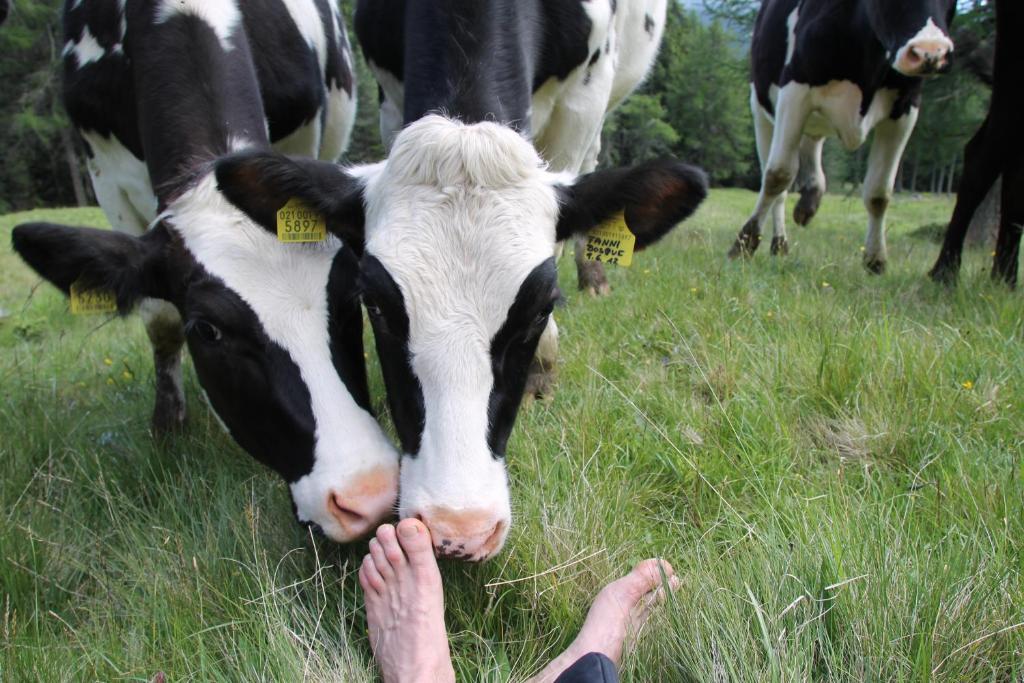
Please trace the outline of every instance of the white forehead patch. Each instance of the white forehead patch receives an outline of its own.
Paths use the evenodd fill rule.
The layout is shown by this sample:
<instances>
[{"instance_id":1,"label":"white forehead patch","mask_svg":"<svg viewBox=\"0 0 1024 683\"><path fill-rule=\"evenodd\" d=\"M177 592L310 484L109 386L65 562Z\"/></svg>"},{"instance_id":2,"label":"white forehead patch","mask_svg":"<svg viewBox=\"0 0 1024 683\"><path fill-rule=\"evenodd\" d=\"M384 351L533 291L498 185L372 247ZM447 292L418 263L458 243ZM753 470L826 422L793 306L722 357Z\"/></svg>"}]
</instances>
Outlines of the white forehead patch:
<instances>
[{"instance_id":1,"label":"white forehead patch","mask_svg":"<svg viewBox=\"0 0 1024 683\"><path fill-rule=\"evenodd\" d=\"M472 325L477 343L485 343L498 330L524 279L537 265L553 255L558 207L554 175L548 172L532 144L507 127L492 123L466 125L438 116L429 116L407 127L397 138L388 160L367 176L367 252L380 259L403 292L413 338L434 333L433 324L445 321Z\"/></svg>"},{"instance_id":2,"label":"white forehead patch","mask_svg":"<svg viewBox=\"0 0 1024 683\"><path fill-rule=\"evenodd\" d=\"M333 260L342 244L332 236L323 242L309 245L284 245L227 201L217 189L212 173L173 203L164 218L182 237L187 248L208 273L220 279L253 310L268 337L287 352L298 368L309 393L316 429L315 463L312 475L318 485L305 485L310 500L294 500L306 520L314 517L308 511L325 505L327 492L320 484L343 486L350 475L380 466L394 467L398 457L374 418L357 404L337 374L332 360L328 327L327 284Z\"/></svg>"},{"instance_id":3,"label":"white forehead patch","mask_svg":"<svg viewBox=\"0 0 1024 683\"><path fill-rule=\"evenodd\" d=\"M232 38L241 20L241 16L235 0L161 0L158 5L155 20L157 24L163 23L176 16L185 15L197 17L209 25L216 35L224 51L228 52L233 49Z\"/></svg>"}]
</instances>

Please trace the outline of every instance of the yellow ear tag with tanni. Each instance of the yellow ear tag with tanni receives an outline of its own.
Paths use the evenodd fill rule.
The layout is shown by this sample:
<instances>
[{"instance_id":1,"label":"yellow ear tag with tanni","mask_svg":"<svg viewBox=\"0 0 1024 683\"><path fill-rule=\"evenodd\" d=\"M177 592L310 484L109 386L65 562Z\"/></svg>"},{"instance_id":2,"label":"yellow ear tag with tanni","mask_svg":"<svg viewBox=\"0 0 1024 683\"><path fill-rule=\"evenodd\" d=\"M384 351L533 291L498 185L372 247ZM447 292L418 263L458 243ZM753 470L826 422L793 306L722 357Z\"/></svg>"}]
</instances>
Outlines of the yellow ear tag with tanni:
<instances>
[{"instance_id":1,"label":"yellow ear tag with tanni","mask_svg":"<svg viewBox=\"0 0 1024 683\"><path fill-rule=\"evenodd\" d=\"M69 287L70 301L70 310L73 315L108 313L117 313L116 297L112 291L101 289L85 289L77 280Z\"/></svg>"},{"instance_id":2,"label":"yellow ear tag with tanni","mask_svg":"<svg viewBox=\"0 0 1024 683\"><path fill-rule=\"evenodd\" d=\"M279 241L286 243L304 243L321 242L327 238L326 219L298 198L291 198L282 208L277 211L276 220L277 236Z\"/></svg>"},{"instance_id":3,"label":"yellow ear tag with tanni","mask_svg":"<svg viewBox=\"0 0 1024 683\"><path fill-rule=\"evenodd\" d=\"M590 231L587 236L584 256L585 260L613 264L626 267L631 266L635 243L635 235L629 230L624 217L624 212L620 212L610 219L602 223Z\"/></svg>"}]
</instances>

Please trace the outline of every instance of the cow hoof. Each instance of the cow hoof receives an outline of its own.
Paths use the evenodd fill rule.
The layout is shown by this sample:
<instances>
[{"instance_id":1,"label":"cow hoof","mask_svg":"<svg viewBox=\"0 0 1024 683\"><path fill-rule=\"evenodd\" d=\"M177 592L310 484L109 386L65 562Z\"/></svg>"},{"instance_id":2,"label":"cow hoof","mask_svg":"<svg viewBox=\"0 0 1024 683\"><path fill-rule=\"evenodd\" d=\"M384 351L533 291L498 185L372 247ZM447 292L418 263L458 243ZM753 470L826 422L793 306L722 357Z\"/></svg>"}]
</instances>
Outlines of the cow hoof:
<instances>
[{"instance_id":1,"label":"cow hoof","mask_svg":"<svg viewBox=\"0 0 1024 683\"><path fill-rule=\"evenodd\" d=\"M789 252L788 240L784 237L773 237L771 244L771 254L774 256L779 255L786 256Z\"/></svg>"},{"instance_id":2,"label":"cow hoof","mask_svg":"<svg viewBox=\"0 0 1024 683\"><path fill-rule=\"evenodd\" d=\"M603 265L599 262L584 262L578 265L578 284L579 290L584 291L592 297L597 297L609 295L611 291Z\"/></svg>"},{"instance_id":3,"label":"cow hoof","mask_svg":"<svg viewBox=\"0 0 1024 683\"><path fill-rule=\"evenodd\" d=\"M728 253L728 258L732 259L736 259L741 257L748 258L752 256L758 247L760 242L760 237L741 234L736 240Z\"/></svg>"},{"instance_id":4,"label":"cow hoof","mask_svg":"<svg viewBox=\"0 0 1024 683\"><path fill-rule=\"evenodd\" d=\"M177 397L161 397L166 400L157 400L151 418L151 429L153 436L162 437L181 433L186 428L187 416L183 398L179 400Z\"/></svg>"},{"instance_id":5,"label":"cow hoof","mask_svg":"<svg viewBox=\"0 0 1024 683\"><path fill-rule=\"evenodd\" d=\"M866 259L864 262L864 266L871 274L878 275L883 275L886 270L886 261L877 259Z\"/></svg>"},{"instance_id":6,"label":"cow hoof","mask_svg":"<svg viewBox=\"0 0 1024 683\"><path fill-rule=\"evenodd\" d=\"M534 399L545 400L551 400L554 396L554 390L557 378L557 367L552 363L535 358L531 362L528 372L524 393L524 400L529 401Z\"/></svg>"},{"instance_id":7,"label":"cow hoof","mask_svg":"<svg viewBox=\"0 0 1024 683\"><path fill-rule=\"evenodd\" d=\"M820 206L822 195L821 190L809 190L802 193L800 199L795 207L793 216L795 223L801 226L807 226L815 216Z\"/></svg>"}]
</instances>

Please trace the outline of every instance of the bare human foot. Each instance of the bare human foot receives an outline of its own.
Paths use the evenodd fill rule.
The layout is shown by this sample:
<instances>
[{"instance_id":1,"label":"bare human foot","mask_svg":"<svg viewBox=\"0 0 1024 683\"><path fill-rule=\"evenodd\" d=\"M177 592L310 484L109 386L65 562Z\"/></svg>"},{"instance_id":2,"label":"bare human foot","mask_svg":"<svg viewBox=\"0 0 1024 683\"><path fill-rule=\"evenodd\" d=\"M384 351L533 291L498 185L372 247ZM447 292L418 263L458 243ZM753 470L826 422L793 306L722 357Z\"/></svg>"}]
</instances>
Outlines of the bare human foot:
<instances>
[{"instance_id":1,"label":"bare human foot","mask_svg":"<svg viewBox=\"0 0 1024 683\"><path fill-rule=\"evenodd\" d=\"M444 605L441 579L428 529L418 519L404 519L395 527L389 524L380 526L359 571L359 582L364 592L370 644L385 683L451 683L455 681L444 618Z\"/></svg>"},{"instance_id":2,"label":"bare human foot","mask_svg":"<svg viewBox=\"0 0 1024 683\"><path fill-rule=\"evenodd\" d=\"M605 586L594 601L578 636L566 651L554 660L537 676L529 683L551 683L564 671L585 655L594 652L604 654L618 667L627 638L635 637L649 617L652 607L665 597L662 570L670 588L674 590L680 584L670 564L663 560L649 559L640 563L627 575Z\"/></svg>"}]
</instances>

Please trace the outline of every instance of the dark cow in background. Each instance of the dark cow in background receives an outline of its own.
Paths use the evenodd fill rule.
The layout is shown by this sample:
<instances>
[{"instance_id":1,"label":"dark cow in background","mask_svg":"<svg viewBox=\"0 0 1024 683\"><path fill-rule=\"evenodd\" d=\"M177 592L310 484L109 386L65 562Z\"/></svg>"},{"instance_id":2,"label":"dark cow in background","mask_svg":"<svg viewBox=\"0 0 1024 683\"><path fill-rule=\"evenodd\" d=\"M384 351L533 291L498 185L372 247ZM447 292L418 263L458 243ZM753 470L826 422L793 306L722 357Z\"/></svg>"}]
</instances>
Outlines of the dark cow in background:
<instances>
[{"instance_id":1,"label":"dark cow in background","mask_svg":"<svg viewBox=\"0 0 1024 683\"><path fill-rule=\"evenodd\" d=\"M215 159L232 151L278 149L334 160L343 151L354 117L353 85L347 40L337 10L325 0L239 2L231 0L86 0L68 3L65 12L65 102L72 121L86 143L94 189L116 232L42 224L21 225L13 233L14 247L33 268L67 294L73 283L112 290L121 314L140 306L154 350L157 393L153 421L155 431L176 428L185 418L180 350L187 343L201 384L213 409L236 441L251 454L280 473L289 484L298 520L319 526L329 537L342 542L362 535L391 513L397 495L398 455L371 414L363 353L356 256L334 237L312 245L283 246L221 196L212 172Z\"/></svg>"},{"instance_id":2,"label":"dark cow in background","mask_svg":"<svg viewBox=\"0 0 1024 683\"><path fill-rule=\"evenodd\" d=\"M887 259L885 219L900 159L918 118L923 77L945 69L954 47L948 31L955 11L955 0L765 0L758 15L751 50L753 77L751 101L757 144L763 172L762 186L754 214L743 227L729 254L732 258L752 255L759 245L762 227L770 211L773 225L772 254L788 252L784 209L787 191L796 179L801 196L793 217L798 224L806 225L817 212L826 184L821 162L824 137L836 135L850 151L863 144L871 130L875 131L862 195L869 215L864 257L865 266L873 273L884 272Z\"/></svg>"},{"instance_id":3,"label":"dark cow in background","mask_svg":"<svg viewBox=\"0 0 1024 683\"><path fill-rule=\"evenodd\" d=\"M512 518L504 455L533 356L559 294L555 264L556 243L582 233L622 212L639 249L657 240L694 211L707 194L704 173L672 159L576 176L551 169L577 168L595 154L605 110L639 83L656 51L665 1L497 0L410 2L399 0L366 0L357 6L357 33L385 91L384 121L393 116L394 139L387 162L349 169L260 152L221 161L216 172L227 196L270 230L275 212L289 197L301 197L326 215L333 231L362 254L361 286L375 336L392 414L402 446L400 516L420 516L430 529L438 554L474 560L487 559L503 546Z\"/></svg>"},{"instance_id":4,"label":"dark cow in background","mask_svg":"<svg viewBox=\"0 0 1024 683\"><path fill-rule=\"evenodd\" d=\"M3 24L7 17L9 13L10 9L10 0L0 0L0 24Z\"/></svg>"},{"instance_id":5,"label":"dark cow in background","mask_svg":"<svg viewBox=\"0 0 1024 683\"><path fill-rule=\"evenodd\" d=\"M992 276L1013 286L1017 283L1021 235L1024 222L1024 134L1020 119L1024 106L1024 93L1020 81L1024 68L1024 55L1013 39L1024 34L1024 4L1018 0L996 0L996 44L990 108L985 122L966 147L964 169L956 205L940 255L930 274L935 281L954 283L959 273L965 239L972 217L997 179L1002 175L1001 219Z\"/></svg>"}]
</instances>

